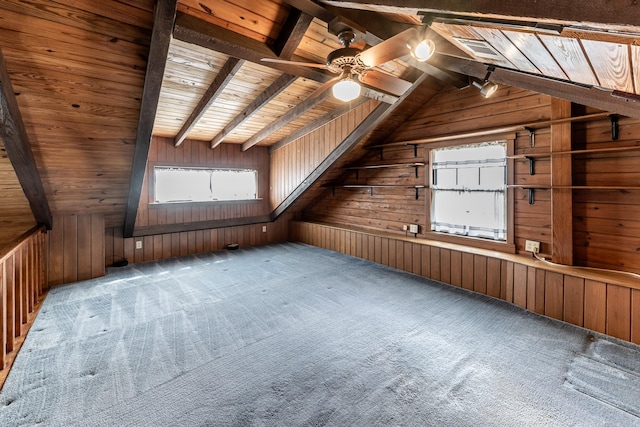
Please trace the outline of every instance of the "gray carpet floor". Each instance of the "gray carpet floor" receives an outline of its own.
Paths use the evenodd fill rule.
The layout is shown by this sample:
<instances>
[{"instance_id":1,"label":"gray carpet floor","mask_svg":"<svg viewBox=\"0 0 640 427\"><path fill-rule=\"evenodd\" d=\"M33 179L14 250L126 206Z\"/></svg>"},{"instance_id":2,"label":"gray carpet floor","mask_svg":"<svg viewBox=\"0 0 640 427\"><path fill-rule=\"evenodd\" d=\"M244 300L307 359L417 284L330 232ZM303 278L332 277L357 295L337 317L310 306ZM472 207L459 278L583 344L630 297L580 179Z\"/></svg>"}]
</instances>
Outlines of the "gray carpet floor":
<instances>
[{"instance_id":1,"label":"gray carpet floor","mask_svg":"<svg viewBox=\"0 0 640 427\"><path fill-rule=\"evenodd\" d=\"M640 347L526 312L515 306L352 257L301 244L287 243L152 262L109 270L107 277L51 289L0 394L0 425L113 426L437 426L640 426Z\"/></svg>"}]
</instances>

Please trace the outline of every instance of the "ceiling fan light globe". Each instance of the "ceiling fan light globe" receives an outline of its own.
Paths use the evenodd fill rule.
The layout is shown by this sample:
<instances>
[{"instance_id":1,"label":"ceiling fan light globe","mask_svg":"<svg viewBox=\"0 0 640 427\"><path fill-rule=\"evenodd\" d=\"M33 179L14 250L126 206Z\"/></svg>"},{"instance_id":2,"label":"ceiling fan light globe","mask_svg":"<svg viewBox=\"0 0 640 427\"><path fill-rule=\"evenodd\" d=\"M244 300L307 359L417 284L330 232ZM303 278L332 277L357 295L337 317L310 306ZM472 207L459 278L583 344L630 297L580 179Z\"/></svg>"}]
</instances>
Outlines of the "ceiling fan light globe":
<instances>
[{"instance_id":1,"label":"ceiling fan light globe","mask_svg":"<svg viewBox=\"0 0 640 427\"><path fill-rule=\"evenodd\" d=\"M344 102L348 102L353 100L360 96L361 87L358 83L348 77L339 81L333 85L332 90L333 95L335 98Z\"/></svg>"},{"instance_id":2,"label":"ceiling fan light globe","mask_svg":"<svg viewBox=\"0 0 640 427\"><path fill-rule=\"evenodd\" d=\"M424 39L412 44L410 50L411 56L419 62L424 62L431 58L435 52L435 43L430 39Z\"/></svg>"}]
</instances>

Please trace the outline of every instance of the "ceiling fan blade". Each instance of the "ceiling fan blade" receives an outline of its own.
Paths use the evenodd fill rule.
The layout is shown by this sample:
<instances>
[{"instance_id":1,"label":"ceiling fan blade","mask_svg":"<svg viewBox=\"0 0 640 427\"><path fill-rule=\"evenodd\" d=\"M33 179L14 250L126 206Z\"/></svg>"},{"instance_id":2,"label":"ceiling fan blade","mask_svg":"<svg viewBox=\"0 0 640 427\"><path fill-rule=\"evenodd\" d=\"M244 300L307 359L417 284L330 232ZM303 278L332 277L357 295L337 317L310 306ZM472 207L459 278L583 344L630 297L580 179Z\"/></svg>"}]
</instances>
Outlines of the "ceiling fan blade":
<instances>
[{"instance_id":1,"label":"ceiling fan blade","mask_svg":"<svg viewBox=\"0 0 640 427\"><path fill-rule=\"evenodd\" d=\"M285 60L274 58L262 58L261 61L266 62L279 63L291 65L304 66L316 68L327 69L327 68L326 64L313 63L301 62Z\"/></svg>"},{"instance_id":2,"label":"ceiling fan blade","mask_svg":"<svg viewBox=\"0 0 640 427\"><path fill-rule=\"evenodd\" d=\"M412 86L411 82L392 76L373 69L367 71L367 73L359 78L362 83L382 90L397 96L401 96Z\"/></svg>"},{"instance_id":3,"label":"ceiling fan blade","mask_svg":"<svg viewBox=\"0 0 640 427\"><path fill-rule=\"evenodd\" d=\"M409 54L409 50L407 44L411 39L418 36L418 30L415 28L410 28L360 53L359 57L367 66L372 67L379 65L396 58Z\"/></svg>"}]
</instances>

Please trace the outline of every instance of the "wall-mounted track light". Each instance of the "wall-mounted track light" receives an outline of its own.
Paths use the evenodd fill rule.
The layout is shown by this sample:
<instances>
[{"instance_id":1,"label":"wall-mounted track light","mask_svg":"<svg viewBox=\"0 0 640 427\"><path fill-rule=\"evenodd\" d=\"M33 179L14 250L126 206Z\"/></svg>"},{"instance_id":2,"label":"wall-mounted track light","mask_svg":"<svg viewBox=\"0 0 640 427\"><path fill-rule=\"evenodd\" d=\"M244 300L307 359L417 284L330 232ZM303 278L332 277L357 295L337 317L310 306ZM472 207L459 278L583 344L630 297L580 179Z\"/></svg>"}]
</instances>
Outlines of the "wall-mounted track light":
<instances>
[{"instance_id":1,"label":"wall-mounted track light","mask_svg":"<svg viewBox=\"0 0 640 427\"><path fill-rule=\"evenodd\" d=\"M473 86L479 89L480 93L484 98L488 98L496 92L499 87L496 83L489 81L490 74L496 69L491 66L487 68L487 73L484 78L482 82L475 80L471 82Z\"/></svg>"}]
</instances>

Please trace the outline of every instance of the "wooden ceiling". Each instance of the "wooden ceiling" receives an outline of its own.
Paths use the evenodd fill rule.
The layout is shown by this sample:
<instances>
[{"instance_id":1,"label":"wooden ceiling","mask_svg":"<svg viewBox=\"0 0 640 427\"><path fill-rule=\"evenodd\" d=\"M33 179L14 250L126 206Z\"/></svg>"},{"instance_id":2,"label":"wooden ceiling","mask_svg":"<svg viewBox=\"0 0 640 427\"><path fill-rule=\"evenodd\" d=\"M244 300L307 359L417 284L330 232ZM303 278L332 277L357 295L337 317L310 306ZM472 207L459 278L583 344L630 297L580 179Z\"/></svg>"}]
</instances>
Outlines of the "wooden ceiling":
<instances>
[{"instance_id":1,"label":"wooden ceiling","mask_svg":"<svg viewBox=\"0 0 640 427\"><path fill-rule=\"evenodd\" d=\"M142 97L148 68L164 67L152 133L157 135L200 140L210 144L227 143L270 146L281 143L283 138L345 106L325 94L309 100L333 75L321 69L261 62L264 57L321 63L330 52L340 47L336 37L326 25L338 16L356 23L364 37L355 47L371 46L423 21L433 21L430 32L437 40L439 53L429 63L417 64L406 55L381 65L380 70L413 83L424 71L442 86L467 84L470 78L483 79L489 64L497 67L490 79L621 114L639 116L636 96L640 94L640 29L634 25L640 21L634 7L623 8L625 2L597 0L578 7L571 1L541 0L532 4L511 0L497 2L395 1L227 0L180 0L165 62L150 62L155 0L115 0L102 2L65 0L3 0L0 5L0 44L49 205L54 214L104 212L107 227L122 226L131 191L134 148L140 135L140 114L147 107ZM29 218L28 204L16 188L16 179L2 175L0 189L24 215L13 212L14 217ZM398 98L370 87L364 95L392 103ZM482 48L468 49L475 43L499 54L493 57L481 56ZM8 158L1 156L0 171L10 170Z\"/></svg>"}]
</instances>

